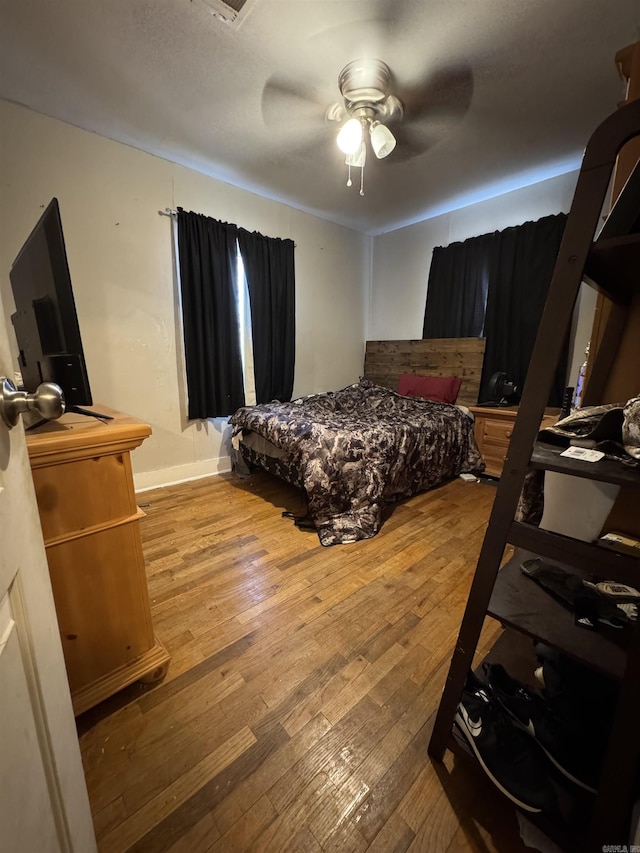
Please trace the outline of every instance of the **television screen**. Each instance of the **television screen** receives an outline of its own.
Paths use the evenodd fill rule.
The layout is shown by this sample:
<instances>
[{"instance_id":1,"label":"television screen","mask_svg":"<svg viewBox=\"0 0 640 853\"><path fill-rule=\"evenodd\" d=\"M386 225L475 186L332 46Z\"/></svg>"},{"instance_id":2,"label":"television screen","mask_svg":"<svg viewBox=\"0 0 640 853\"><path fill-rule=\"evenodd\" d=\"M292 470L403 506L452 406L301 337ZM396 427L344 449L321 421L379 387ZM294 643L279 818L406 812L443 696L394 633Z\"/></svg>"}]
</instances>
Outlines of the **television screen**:
<instances>
[{"instance_id":1,"label":"television screen","mask_svg":"<svg viewBox=\"0 0 640 853\"><path fill-rule=\"evenodd\" d=\"M92 400L73 294L59 209L58 200L53 198L30 234L12 265L10 276L16 311L11 317L19 349L19 369L24 389L32 393L41 382L55 382L62 388L68 410L75 406L92 405Z\"/></svg>"}]
</instances>

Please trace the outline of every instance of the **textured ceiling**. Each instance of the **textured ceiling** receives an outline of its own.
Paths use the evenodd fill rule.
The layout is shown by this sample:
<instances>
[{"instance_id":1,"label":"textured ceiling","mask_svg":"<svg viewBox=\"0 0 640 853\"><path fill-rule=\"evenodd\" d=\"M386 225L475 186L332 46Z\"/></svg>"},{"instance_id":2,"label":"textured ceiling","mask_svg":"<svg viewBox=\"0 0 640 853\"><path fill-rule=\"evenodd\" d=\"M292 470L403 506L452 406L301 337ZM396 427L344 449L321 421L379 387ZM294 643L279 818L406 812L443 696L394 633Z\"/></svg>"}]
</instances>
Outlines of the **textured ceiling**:
<instances>
[{"instance_id":1,"label":"textured ceiling","mask_svg":"<svg viewBox=\"0 0 640 853\"><path fill-rule=\"evenodd\" d=\"M319 0L255 0L237 29L218 20L205 0L0 0L0 96L45 114L199 170L207 174L368 233L375 233L574 168L594 127L614 109L624 92L613 59L619 49L640 39L640 0ZM335 144L336 125L324 120L325 109L339 97L336 77L346 62L371 55L389 64L411 120L397 128L398 147L385 161L369 156L365 172L365 196L346 186L346 169Z\"/></svg>"}]
</instances>

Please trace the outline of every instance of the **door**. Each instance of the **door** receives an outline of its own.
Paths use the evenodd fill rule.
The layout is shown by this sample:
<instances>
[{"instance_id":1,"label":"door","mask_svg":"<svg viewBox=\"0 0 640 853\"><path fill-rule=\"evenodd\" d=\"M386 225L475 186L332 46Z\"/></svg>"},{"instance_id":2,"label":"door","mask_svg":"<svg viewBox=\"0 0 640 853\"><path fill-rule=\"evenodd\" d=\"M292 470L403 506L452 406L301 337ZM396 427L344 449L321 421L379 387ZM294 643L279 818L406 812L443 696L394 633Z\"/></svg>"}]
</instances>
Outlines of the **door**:
<instances>
[{"instance_id":1,"label":"door","mask_svg":"<svg viewBox=\"0 0 640 853\"><path fill-rule=\"evenodd\" d=\"M0 686L0 847L4 853L92 853L96 846L44 548L22 423L10 430L0 421ZM0 375L13 379L4 312L0 303Z\"/></svg>"}]
</instances>

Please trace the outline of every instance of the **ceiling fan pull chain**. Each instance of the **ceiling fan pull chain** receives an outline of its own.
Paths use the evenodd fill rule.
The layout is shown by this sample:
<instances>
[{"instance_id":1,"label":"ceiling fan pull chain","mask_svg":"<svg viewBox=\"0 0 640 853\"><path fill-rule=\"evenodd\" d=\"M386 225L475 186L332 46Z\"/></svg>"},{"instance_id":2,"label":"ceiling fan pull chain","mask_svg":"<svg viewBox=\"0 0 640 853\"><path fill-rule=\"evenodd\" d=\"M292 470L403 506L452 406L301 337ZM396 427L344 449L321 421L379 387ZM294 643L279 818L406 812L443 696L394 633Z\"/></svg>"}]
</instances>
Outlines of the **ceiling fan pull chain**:
<instances>
[{"instance_id":1,"label":"ceiling fan pull chain","mask_svg":"<svg viewBox=\"0 0 640 853\"><path fill-rule=\"evenodd\" d=\"M364 196L364 164L361 169L361 177L360 196Z\"/></svg>"},{"instance_id":2,"label":"ceiling fan pull chain","mask_svg":"<svg viewBox=\"0 0 640 853\"><path fill-rule=\"evenodd\" d=\"M349 162L348 167L348 174L347 187L351 187L352 185L351 172L351 166Z\"/></svg>"}]
</instances>

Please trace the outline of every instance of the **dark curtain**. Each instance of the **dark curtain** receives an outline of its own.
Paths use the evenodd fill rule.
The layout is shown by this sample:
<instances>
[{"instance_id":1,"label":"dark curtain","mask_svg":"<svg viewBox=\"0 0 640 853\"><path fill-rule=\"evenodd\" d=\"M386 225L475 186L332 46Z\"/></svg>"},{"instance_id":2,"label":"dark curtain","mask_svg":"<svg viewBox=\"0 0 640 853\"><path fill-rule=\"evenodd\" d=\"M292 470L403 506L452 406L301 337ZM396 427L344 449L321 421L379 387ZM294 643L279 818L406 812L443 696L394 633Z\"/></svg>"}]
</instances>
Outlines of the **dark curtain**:
<instances>
[{"instance_id":1,"label":"dark curtain","mask_svg":"<svg viewBox=\"0 0 640 853\"><path fill-rule=\"evenodd\" d=\"M251 233L243 229L238 229L238 242L243 261L249 294L253 344L256 403L262 403L277 400L284 402L290 401L293 388L295 355L295 287L294 244L292 240L266 237L256 232Z\"/></svg>"},{"instance_id":2,"label":"dark curtain","mask_svg":"<svg viewBox=\"0 0 640 853\"><path fill-rule=\"evenodd\" d=\"M237 226L219 222L209 217L177 208L178 240L188 398L188 419L226 417L244 404L244 393L234 285L234 272L236 257Z\"/></svg>"},{"instance_id":3,"label":"dark curtain","mask_svg":"<svg viewBox=\"0 0 640 853\"><path fill-rule=\"evenodd\" d=\"M488 389L489 380L495 372L504 370L522 391L566 221L566 213L550 216L496 233L492 254L484 329L486 340L486 347L479 401L489 400ZM568 352L568 336L563 355L557 367L555 381L548 402L549 406L561 406L566 375Z\"/></svg>"},{"instance_id":4,"label":"dark curtain","mask_svg":"<svg viewBox=\"0 0 640 853\"><path fill-rule=\"evenodd\" d=\"M474 337L482 336L484 321L492 246L496 235L488 234L434 249L429 275L423 333L423 338Z\"/></svg>"}]
</instances>

